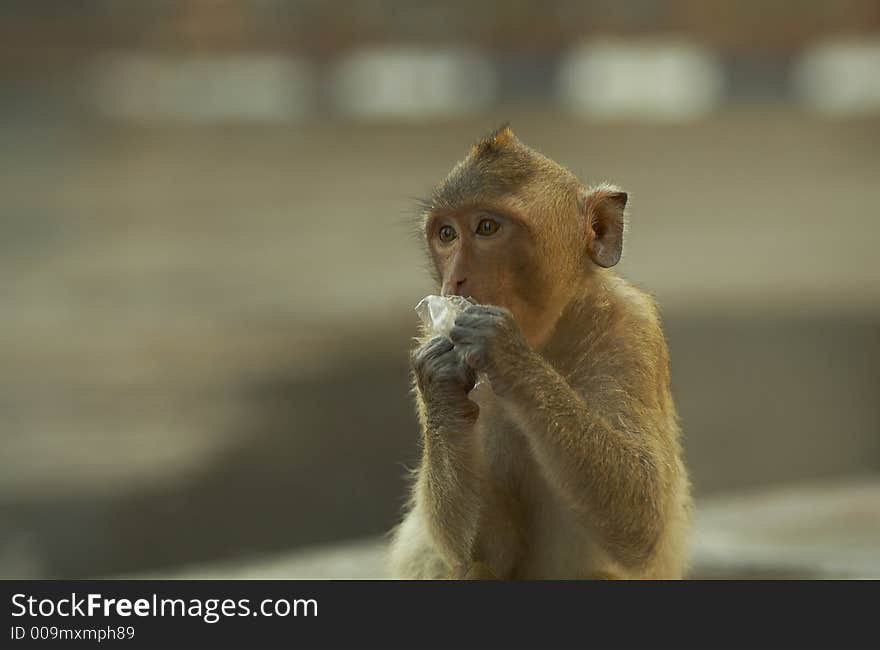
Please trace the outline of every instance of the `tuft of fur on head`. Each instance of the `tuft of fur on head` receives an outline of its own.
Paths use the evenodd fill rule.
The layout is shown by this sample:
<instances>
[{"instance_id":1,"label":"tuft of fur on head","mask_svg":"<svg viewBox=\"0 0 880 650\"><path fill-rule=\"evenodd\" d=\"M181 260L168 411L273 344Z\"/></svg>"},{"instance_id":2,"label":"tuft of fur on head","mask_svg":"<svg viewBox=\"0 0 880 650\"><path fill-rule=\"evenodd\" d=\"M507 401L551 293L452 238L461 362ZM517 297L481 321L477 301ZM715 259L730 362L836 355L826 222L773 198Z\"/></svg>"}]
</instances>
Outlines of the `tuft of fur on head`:
<instances>
[{"instance_id":1,"label":"tuft of fur on head","mask_svg":"<svg viewBox=\"0 0 880 650\"><path fill-rule=\"evenodd\" d=\"M434 190L429 198L421 201L422 214L434 210L449 211L492 202L511 195L527 185L536 172L536 153L521 143L510 128L509 124L505 123L472 145L466 157L457 163L446 177Z\"/></svg>"},{"instance_id":2,"label":"tuft of fur on head","mask_svg":"<svg viewBox=\"0 0 880 650\"><path fill-rule=\"evenodd\" d=\"M497 152L503 147L515 144L519 142L511 128L509 122L505 122L472 146L471 151L478 156Z\"/></svg>"}]
</instances>

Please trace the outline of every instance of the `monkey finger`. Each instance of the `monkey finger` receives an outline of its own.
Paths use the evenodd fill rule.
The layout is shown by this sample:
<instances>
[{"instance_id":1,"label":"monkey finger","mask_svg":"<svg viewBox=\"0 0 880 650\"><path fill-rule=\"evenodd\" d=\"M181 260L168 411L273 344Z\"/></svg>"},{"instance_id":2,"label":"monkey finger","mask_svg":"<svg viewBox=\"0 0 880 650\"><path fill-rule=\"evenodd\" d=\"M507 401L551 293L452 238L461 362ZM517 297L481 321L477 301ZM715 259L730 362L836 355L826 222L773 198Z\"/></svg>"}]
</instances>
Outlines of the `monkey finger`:
<instances>
[{"instance_id":1,"label":"monkey finger","mask_svg":"<svg viewBox=\"0 0 880 650\"><path fill-rule=\"evenodd\" d=\"M453 343L449 338L442 336L438 336L431 339L420 351L422 357L427 360L430 359L435 359L439 357L453 349Z\"/></svg>"},{"instance_id":2,"label":"monkey finger","mask_svg":"<svg viewBox=\"0 0 880 650\"><path fill-rule=\"evenodd\" d=\"M410 353L410 363L412 367L420 377L425 373L430 365L434 364L446 354L453 352L454 348L453 343L448 339L444 337L436 337Z\"/></svg>"},{"instance_id":3,"label":"monkey finger","mask_svg":"<svg viewBox=\"0 0 880 650\"><path fill-rule=\"evenodd\" d=\"M487 355L485 346L465 343L460 345L455 346L463 362L473 370L478 371L485 369L487 361Z\"/></svg>"},{"instance_id":4,"label":"monkey finger","mask_svg":"<svg viewBox=\"0 0 880 650\"><path fill-rule=\"evenodd\" d=\"M456 324L450 331L449 338L456 347L463 343L473 342L479 331L475 327Z\"/></svg>"},{"instance_id":5,"label":"monkey finger","mask_svg":"<svg viewBox=\"0 0 880 650\"><path fill-rule=\"evenodd\" d=\"M490 314L480 313L463 313L455 319L455 325L466 326L472 327L489 323L494 322L495 317Z\"/></svg>"},{"instance_id":6,"label":"monkey finger","mask_svg":"<svg viewBox=\"0 0 880 650\"><path fill-rule=\"evenodd\" d=\"M492 313L487 305L474 305L467 308L457 317L460 318L464 318L468 319L477 318L481 318Z\"/></svg>"},{"instance_id":7,"label":"monkey finger","mask_svg":"<svg viewBox=\"0 0 880 650\"><path fill-rule=\"evenodd\" d=\"M462 315L487 315L505 317L512 315L510 311L503 307L492 305L481 304L479 305L474 305L467 308L462 312Z\"/></svg>"},{"instance_id":8,"label":"monkey finger","mask_svg":"<svg viewBox=\"0 0 880 650\"><path fill-rule=\"evenodd\" d=\"M462 359L461 358L459 366L459 375L461 382L464 387L466 392L470 392L476 384L476 373L473 368Z\"/></svg>"}]
</instances>

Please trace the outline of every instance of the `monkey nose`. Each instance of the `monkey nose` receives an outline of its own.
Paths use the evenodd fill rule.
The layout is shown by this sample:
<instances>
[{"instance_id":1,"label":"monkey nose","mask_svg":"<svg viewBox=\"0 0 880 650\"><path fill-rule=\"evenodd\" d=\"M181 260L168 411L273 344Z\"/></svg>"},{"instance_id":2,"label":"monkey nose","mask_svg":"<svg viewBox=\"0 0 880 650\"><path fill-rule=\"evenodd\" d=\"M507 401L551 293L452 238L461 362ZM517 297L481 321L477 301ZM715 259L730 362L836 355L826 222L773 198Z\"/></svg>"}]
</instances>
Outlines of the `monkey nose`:
<instances>
[{"instance_id":1,"label":"monkey nose","mask_svg":"<svg viewBox=\"0 0 880 650\"><path fill-rule=\"evenodd\" d=\"M450 283L445 287L443 288L442 295L456 295L460 296L464 295L465 283L467 282L467 278L463 279L457 280Z\"/></svg>"}]
</instances>

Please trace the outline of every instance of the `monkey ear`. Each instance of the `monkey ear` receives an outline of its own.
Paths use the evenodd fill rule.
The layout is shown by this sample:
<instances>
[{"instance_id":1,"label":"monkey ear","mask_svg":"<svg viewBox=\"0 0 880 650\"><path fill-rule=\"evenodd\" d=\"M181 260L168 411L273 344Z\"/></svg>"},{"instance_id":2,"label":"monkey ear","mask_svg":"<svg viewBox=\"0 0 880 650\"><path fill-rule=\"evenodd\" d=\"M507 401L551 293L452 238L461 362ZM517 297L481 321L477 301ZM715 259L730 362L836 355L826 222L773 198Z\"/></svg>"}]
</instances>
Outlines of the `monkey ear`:
<instances>
[{"instance_id":1,"label":"monkey ear","mask_svg":"<svg viewBox=\"0 0 880 650\"><path fill-rule=\"evenodd\" d=\"M614 186L602 185L587 192L583 202L588 228L588 255L596 265L606 268L614 266L620 259L622 251L624 224L624 214L627 201L627 193Z\"/></svg>"}]
</instances>

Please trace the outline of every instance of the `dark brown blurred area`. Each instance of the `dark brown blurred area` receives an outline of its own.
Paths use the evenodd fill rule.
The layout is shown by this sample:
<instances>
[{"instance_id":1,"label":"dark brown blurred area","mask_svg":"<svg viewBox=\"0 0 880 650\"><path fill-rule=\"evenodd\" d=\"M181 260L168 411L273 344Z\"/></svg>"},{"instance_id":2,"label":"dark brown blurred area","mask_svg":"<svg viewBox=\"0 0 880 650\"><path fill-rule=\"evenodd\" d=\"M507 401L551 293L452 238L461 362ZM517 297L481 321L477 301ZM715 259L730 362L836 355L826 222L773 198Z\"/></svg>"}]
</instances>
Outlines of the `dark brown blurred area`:
<instances>
[{"instance_id":1,"label":"dark brown blurred area","mask_svg":"<svg viewBox=\"0 0 880 650\"><path fill-rule=\"evenodd\" d=\"M246 557L384 532L395 522L405 497L405 468L416 459L418 434L408 386L407 353L415 327L414 303L433 290L414 234L416 197L427 192L479 135L508 119L521 138L591 181L611 179L631 192L631 221L620 272L656 296L663 310L689 465L698 497L832 477L875 476L880 472L880 213L880 115L868 75L828 91L842 102L821 103L823 83L834 83L838 36L854 76L870 68L846 43L880 35L879 5L869 1L737 3L647 0L531 3L265 2L12 2L0 9L0 314L0 577L81 577L128 573ZM594 71L598 54L581 66L577 45L602 35L624 44L601 52L604 69L645 70L627 43L684 39L699 46L669 69L696 71L697 81L667 82L680 90L674 102L661 93L655 120L638 88L615 90L619 116L566 89L557 70ZM438 49L427 94L465 68L490 77L479 100L420 105L406 85L359 84L378 64L399 66L395 43ZM715 71L724 78L723 93L701 91ZM391 80L421 76L420 70L403 67ZM455 47L474 52L457 65Z\"/></svg>"}]
</instances>

